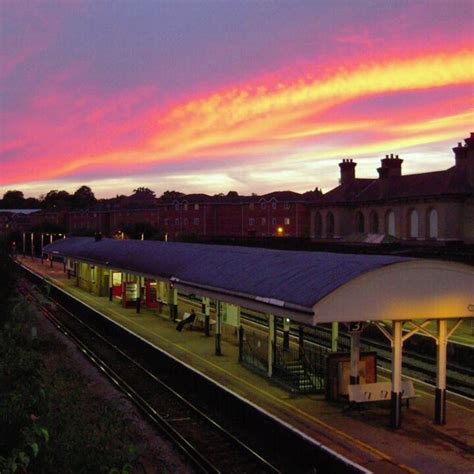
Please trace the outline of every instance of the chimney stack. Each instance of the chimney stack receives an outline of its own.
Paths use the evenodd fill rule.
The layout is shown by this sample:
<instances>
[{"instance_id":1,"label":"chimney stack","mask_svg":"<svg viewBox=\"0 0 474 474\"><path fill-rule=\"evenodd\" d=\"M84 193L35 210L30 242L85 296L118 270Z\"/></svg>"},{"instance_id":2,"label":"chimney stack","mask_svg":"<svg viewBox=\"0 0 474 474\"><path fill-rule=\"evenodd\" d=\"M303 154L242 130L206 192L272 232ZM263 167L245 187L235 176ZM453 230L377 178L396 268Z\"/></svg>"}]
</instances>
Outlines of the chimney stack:
<instances>
[{"instance_id":1,"label":"chimney stack","mask_svg":"<svg viewBox=\"0 0 474 474\"><path fill-rule=\"evenodd\" d=\"M384 178L401 177L401 166L403 162L398 155L394 156L392 153L390 156L386 155L384 159L381 160L381 167L377 169L379 174L379 178Z\"/></svg>"},{"instance_id":2,"label":"chimney stack","mask_svg":"<svg viewBox=\"0 0 474 474\"><path fill-rule=\"evenodd\" d=\"M357 164L351 159L344 159L339 163L340 171L340 181L341 185L345 185L351 183L355 178L355 168Z\"/></svg>"},{"instance_id":3,"label":"chimney stack","mask_svg":"<svg viewBox=\"0 0 474 474\"><path fill-rule=\"evenodd\" d=\"M471 132L470 137L465 139L465 144L463 147L462 143L458 143L457 147L453 148L453 151L455 155L455 165L457 169L462 170L463 175L467 178L467 180L470 186L474 187L474 133Z\"/></svg>"}]
</instances>

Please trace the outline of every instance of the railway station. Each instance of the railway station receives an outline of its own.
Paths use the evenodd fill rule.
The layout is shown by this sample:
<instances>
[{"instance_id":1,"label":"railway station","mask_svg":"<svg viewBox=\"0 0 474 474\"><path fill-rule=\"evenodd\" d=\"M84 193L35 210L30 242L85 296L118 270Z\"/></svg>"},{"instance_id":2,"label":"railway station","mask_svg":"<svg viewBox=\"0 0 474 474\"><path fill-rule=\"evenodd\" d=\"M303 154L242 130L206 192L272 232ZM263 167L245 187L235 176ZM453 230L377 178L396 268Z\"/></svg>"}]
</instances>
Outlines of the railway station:
<instances>
[{"instance_id":1,"label":"railway station","mask_svg":"<svg viewBox=\"0 0 474 474\"><path fill-rule=\"evenodd\" d=\"M450 436L461 450L472 444L474 434L464 421L474 413L472 400L447 404L446 381L448 339L474 316L474 269L459 263L386 256L354 255L269 250L235 247L93 238L69 238L56 241L44 248L45 258L40 261L22 257L21 263L79 299L205 374L276 415L284 422L311 437L317 431L317 440L356 462L373 468L380 462L409 472L408 462L418 442L405 434L419 429L422 434L428 425L435 438L447 440ZM403 346L414 334L422 333L436 341L436 388L433 396L402 375ZM361 334L370 329L377 332L389 341L391 348L391 366L385 377L377 367L377 354L361 346ZM435 443L430 455L426 446L420 465L439 462ZM407 445L406 453L391 449L385 453L394 438ZM316 349L318 338L325 338L328 348ZM342 345L342 332L349 337L350 345ZM380 409L374 402L386 402L387 408ZM472 461L472 450L465 453Z\"/></svg>"}]
</instances>

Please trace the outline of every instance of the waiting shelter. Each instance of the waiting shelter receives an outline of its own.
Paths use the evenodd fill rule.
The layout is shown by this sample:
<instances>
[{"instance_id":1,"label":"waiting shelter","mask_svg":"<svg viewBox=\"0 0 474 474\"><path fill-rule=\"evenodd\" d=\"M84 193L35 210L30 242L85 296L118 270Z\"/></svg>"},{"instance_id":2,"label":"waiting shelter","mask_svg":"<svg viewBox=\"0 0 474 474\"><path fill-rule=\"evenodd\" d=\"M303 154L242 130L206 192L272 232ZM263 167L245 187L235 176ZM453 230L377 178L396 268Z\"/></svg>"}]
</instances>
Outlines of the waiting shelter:
<instances>
[{"instance_id":1,"label":"waiting shelter","mask_svg":"<svg viewBox=\"0 0 474 474\"><path fill-rule=\"evenodd\" d=\"M443 425L446 415L446 363L448 338L464 318L474 317L474 268L458 263L387 256L338 254L321 252L283 251L255 248L165 242L74 237L56 241L43 249L49 258L61 257L67 270L77 279L78 285L99 295L119 298L122 304L135 304L139 312L141 300L151 304L166 304L173 319L178 315L178 291L202 297L203 313L206 317L206 330L209 330L209 298L233 306L235 321L239 324L240 308L246 308L266 314L268 323L268 375L272 375L272 342L275 336L275 316L307 326L315 326L321 323L346 324L351 327L351 384L359 384L358 366L359 362L360 333L366 323L375 323L392 344L391 421L393 428L400 427L402 390L401 370L403 342L418 331L426 333L437 341L437 376L435 421ZM216 354L220 354L221 310L216 313ZM427 328L434 319L438 328L434 333ZM449 319L456 321L448 332ZM404 325L410 328L408 332L401 332Z\"/></svg>"}]
</instances>

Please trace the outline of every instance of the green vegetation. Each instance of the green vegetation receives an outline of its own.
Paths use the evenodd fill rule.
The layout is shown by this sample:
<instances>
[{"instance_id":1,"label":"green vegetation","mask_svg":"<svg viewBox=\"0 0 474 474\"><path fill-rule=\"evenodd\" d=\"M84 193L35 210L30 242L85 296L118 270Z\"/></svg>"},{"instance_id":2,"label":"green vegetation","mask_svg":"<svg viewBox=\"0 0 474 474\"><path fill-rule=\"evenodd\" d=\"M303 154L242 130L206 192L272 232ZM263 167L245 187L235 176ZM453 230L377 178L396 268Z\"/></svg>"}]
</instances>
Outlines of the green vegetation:
<instances>
[{"instance_id":1,"label":"green vegetation","mask_svg":"<svg viewBox=\"0 0 474 474\"><path fill-rule=\"evenodd\" d=\"M36 338L36 326L38 322L36 310L12 289L13 275L11 265L5 256L0 256L0 440L0 472L4 474L17 472L58 473L124 473L145 471L139 461L139 452L133 441L141 438L124 415L116 409L113 402L98 395L88 387L87 382L74 368L76 363L68 354L64 345L59 339L41 334Z\"/></svg>"}]
</instances>

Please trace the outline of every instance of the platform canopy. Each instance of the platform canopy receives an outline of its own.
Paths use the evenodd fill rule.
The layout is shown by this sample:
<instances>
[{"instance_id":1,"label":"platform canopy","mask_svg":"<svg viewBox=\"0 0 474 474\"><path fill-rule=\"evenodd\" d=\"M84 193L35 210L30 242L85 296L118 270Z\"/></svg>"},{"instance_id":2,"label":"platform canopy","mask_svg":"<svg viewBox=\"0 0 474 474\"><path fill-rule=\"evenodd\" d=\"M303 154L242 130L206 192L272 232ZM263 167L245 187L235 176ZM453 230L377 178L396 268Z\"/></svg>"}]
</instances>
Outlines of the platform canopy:
<instances>
[{"instance_id":1,"label":"platform canopy","mask_svg":"<svg viewBox=\"0 0 474 474\"><path fill-rule=\"evenodd\" d=\"M387 256L342 254L322 252L283 251L257 248L150 241L104 239L97 241L93 238L75 237L55 241L44 248L45 253L69 258L173 283L176 287L201 296L210 296L245 307L289 317L306 324L336 321L343 322L369 320L447 318L474 316L470 309L474 303L474 268L460 263L415 259Z\"/></svg>"}]
</instances>

